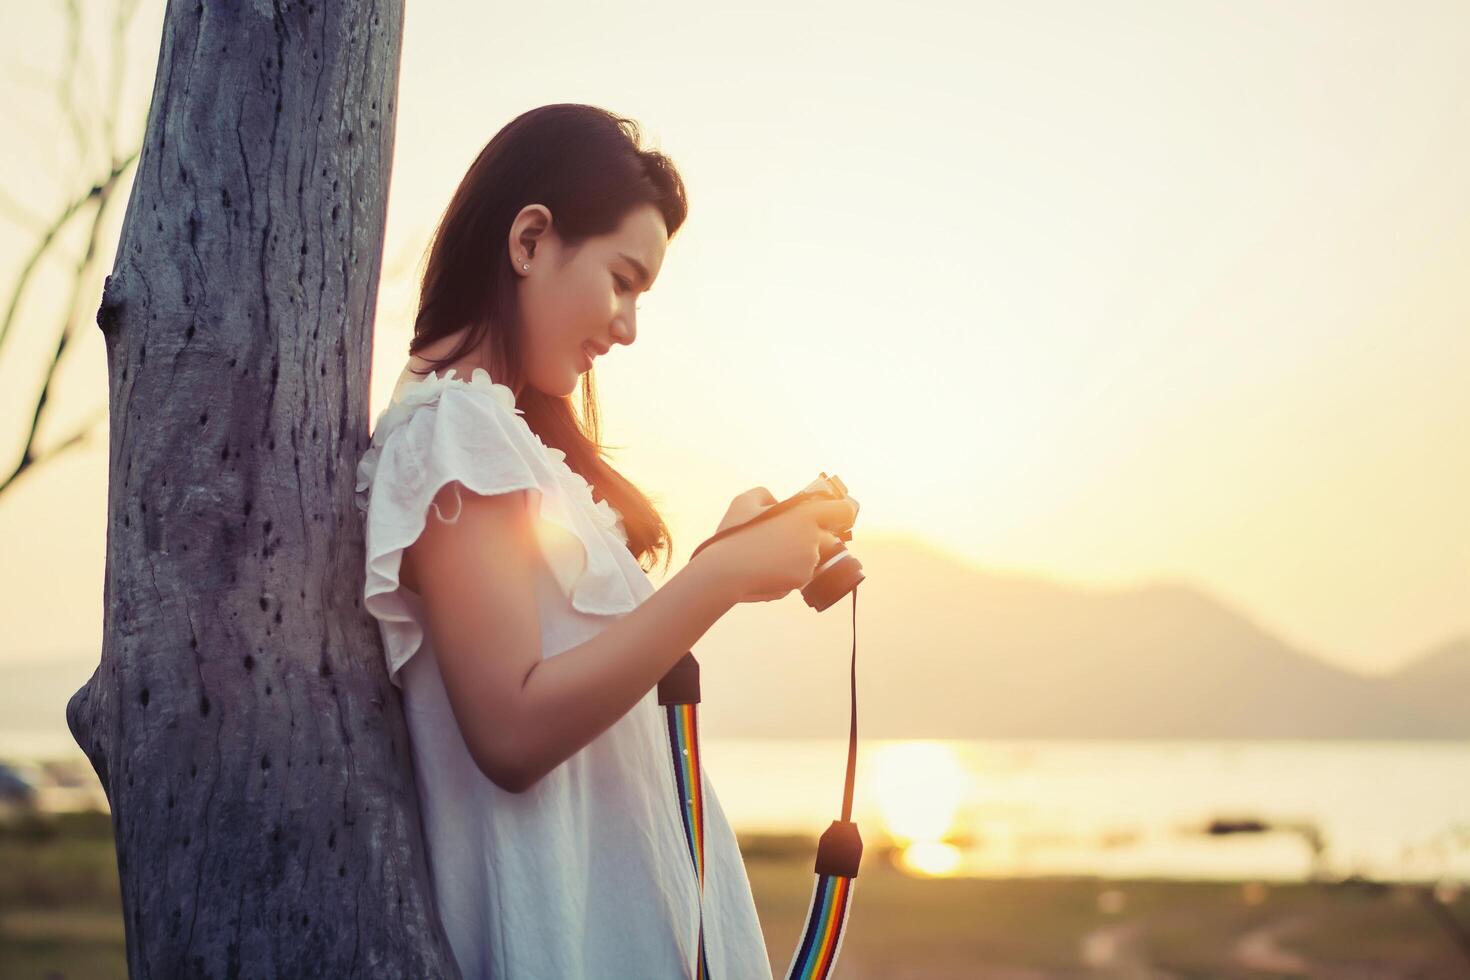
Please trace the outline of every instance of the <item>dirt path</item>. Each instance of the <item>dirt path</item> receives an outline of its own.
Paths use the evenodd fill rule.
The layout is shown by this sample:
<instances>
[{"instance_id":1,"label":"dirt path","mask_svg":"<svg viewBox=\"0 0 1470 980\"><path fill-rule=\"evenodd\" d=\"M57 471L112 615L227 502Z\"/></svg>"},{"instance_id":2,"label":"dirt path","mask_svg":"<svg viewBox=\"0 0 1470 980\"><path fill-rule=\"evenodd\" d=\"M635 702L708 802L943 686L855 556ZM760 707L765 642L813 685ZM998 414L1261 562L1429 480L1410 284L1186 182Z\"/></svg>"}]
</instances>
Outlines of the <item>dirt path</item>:
<instances>
[{"instance_id":1,"label":"dirt path","mask_svg":"<svg viewBox=\"0 0 1470 980\"><path fill-rule=\"evenodd\" d=\"M1295 916L1274 921L1240 935L1232 945L1230 954L1233 962L1246 968L1262 972L1304 976L1312 976L1312 964L1303 957L1282 946L1280 941L1287 935L1303 928L1312 922L1311 916Z\"/></svg>"},{"instance_id":2,"label":"dirt path","mask_svg":"<svg viewBox=\"0 0 1470 980\"><path fill-rule=\"evenodd\" d=\"M1176 975L1160 969L1151 963L1142 941L1151 923L1150 919L1137 919L1095 929L1083 935L1080 941L1079 957L1086 968L1102 972L1106 976L1120 980L1170 980Z\"/></svg>"}]
</instances>

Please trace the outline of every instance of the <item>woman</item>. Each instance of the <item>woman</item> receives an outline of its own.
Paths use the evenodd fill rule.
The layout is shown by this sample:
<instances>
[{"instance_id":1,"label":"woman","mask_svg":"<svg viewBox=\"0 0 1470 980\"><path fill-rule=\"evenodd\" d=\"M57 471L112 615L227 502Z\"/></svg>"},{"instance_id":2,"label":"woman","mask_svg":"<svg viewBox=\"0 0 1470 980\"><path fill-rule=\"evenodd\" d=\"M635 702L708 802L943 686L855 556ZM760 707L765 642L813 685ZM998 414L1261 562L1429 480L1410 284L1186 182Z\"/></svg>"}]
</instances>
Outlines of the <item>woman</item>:
<instances>
[{"instance_id":1,"label":"woman","mask_svg":"<svg viewBox=\"0 0 1470 980\"><path fill-rule=\"evenodd\" d=\"M455 192L430 246L409 360L358 469L367 545L366 606L380 622L391 680L402 689L438 911L465 978L769 978L769 962L737 843L709 781L705 778L705 875L702 890L684 836L656 683L737 602L779 599L811 578L820 548L855 517L847 501L813 501L714 542L656 591L645 570L672 547L667 528L650 501L603 459L591 373L593 359L636 338L636 298L656 281L669 240L686 217L683 183L665 155L640 148L637 125L592 106L554 104L518 116L486 145ZM746 521L776 501L761 487L735 498L718 530ZM569 398L582 379L582 418Z\"/></svg>"}]
</instances>

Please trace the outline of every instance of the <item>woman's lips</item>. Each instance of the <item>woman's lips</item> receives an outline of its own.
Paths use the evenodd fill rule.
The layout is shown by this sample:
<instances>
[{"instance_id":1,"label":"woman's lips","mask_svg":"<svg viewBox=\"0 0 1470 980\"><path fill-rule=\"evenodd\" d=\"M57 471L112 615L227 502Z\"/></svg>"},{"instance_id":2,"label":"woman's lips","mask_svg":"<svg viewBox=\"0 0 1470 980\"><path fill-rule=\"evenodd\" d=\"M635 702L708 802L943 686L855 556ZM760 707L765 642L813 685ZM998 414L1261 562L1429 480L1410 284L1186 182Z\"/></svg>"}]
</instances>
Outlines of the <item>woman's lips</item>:
<instances>
[{"instance_id":1,"label":"woman's lips","mask_svg":"<svg viewBox=\"0 0 1470 980\"><path fill-rule=\"evenodd\" d=\"M581 348L581 351L584 362L582 368L583 371L590 370L593 365L593 353L589 344L584 343Z\"/></svg>"}]
</instances>

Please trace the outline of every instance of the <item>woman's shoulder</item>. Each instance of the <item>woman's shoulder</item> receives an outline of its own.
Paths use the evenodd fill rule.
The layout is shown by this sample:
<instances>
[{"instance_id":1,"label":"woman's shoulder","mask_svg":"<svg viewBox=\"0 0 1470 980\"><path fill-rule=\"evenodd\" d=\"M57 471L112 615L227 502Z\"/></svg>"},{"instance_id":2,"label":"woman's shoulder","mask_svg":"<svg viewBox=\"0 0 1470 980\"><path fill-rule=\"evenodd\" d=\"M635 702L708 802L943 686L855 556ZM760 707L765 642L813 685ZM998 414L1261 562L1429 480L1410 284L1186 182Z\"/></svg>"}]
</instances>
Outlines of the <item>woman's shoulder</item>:
<instances>
[{"instance_id":1,"label":"woman's shoulder","mask_svg":"<svg viewBox=\"0 0 1470 980\"><path fill-rule=\"evenodd\" d=\"M439 517L455 524L463 490L483 497L524 491L537 541L556 583L576 612L617 616L637 606L645 580L634 581L619 558L628 554L621 516L605 501L594 501L590 485L567 464L565 451L545 445L517 407L512 389L494 381L483 368L472 368L467 378L450 368L415 378L406 366L389 405L381 414L357 469L357 504L365 524L366 598L368 611L386 624L391 678L421 641L422 631L400 594L400 584L417 593L417 588L400 580L403 556L420 535L443 493L451 494Z\"/></svg>"},{"instance_id":2,"label":"woman's shoulder","mask_svg":"<svg viewBox=\"0 0 1470 980\"><path fill-rule=\"evenodd\" d=\"M547 444L531 427L509 386L495 381L483 367L472 367L465 378L452 366L417 378L412 360L402 371L390 403L378 417L368 448L358 461L356 486L359 510L368 513L377 484L390 481L411 490L410 509L417 509L426 484L440 485L448 479L457 479L476 493L489 494L515 488L530 488L555 499L554 508L585 509L593 524L601 525L626 544L627 535L621 514L605 499L597 500L588 481L569 465L565 451ZM390 499L403 495L390 491Z\"/></svg>"},{"instance_id":3,"label":"woman's shoulder","mask_svg":"<svg viewBox=\"0 0 1470 980\"><path fill-rule=\"evenodd\" d=\"M475 368L464 378L453 367L418 378L405 366L389 402L375 420L369 443L355 467L359 510L367 511L377 485L386 481L416 488L437 471L474 474L497 484L512 476L520 480L546 477L548 468L545 449L527 424L510 388L493 380L483 368Z\"/></svg>"}]
</instances>

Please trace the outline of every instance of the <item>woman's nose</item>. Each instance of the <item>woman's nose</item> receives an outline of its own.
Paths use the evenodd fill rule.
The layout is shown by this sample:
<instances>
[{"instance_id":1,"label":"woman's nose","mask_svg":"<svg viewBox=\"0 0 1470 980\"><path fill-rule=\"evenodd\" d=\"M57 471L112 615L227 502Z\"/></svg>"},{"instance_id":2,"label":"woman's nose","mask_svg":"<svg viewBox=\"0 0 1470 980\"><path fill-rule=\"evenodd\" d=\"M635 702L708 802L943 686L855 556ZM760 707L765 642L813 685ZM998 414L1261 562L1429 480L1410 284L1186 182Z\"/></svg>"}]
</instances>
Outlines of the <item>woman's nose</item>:
<instances>
[{"instance_id":1,"label":"woman's nose","mask_svg":"<svg viewBox=\"0 0 1470 980\"><path fill-rule=\"evenodd\" d=\"M614 321L612 334L615 342L627 345L632 344L636 336L636 322L632 315L625 317L620 317Z\"/></svg>"}]
</instances>

